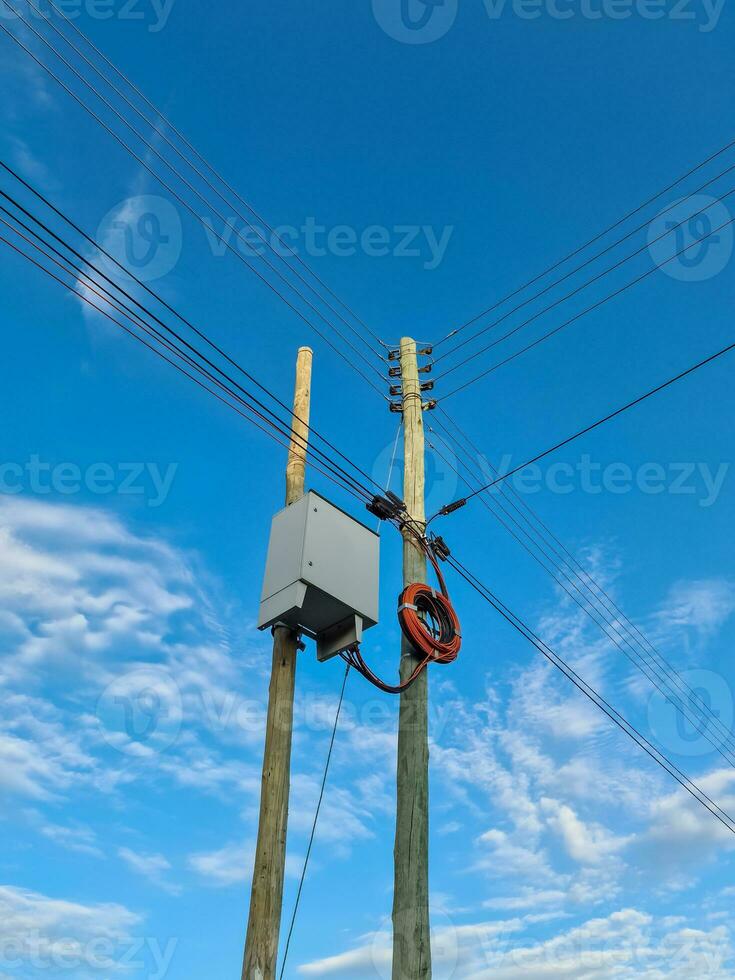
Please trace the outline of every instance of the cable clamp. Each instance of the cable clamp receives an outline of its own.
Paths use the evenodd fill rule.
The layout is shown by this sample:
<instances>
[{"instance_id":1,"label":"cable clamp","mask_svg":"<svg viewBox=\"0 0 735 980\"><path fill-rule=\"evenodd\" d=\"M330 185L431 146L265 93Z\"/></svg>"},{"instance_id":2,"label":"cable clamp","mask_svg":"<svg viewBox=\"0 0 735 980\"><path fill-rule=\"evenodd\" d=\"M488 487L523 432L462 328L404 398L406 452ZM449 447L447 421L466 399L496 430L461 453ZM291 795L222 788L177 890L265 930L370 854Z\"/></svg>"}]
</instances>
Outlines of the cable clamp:
<instances>
[{"instance_id":1,"label":"cable clamp","mask_svg":"<svg viewBox=\"0 0 735 980\"><path fill-rule=\"evenodd\" d=\"M409 609L413 611L418 612L418 608L415 604L404 603L398 607L398 614L405 610Z\"/></svg>"},{"instance_id":2,"label":"cable clamp","mask_svg":"<svg viewBox=\"0 0 735 980\"><path fill-rule=\"evenodd\" d=\"M370 503L366 504L366 509L381 520L394 520L399 518L406 510L406 504L395 494L387 490L385 496L379 495L374 496Z\"/></svg>"}]
</instances>

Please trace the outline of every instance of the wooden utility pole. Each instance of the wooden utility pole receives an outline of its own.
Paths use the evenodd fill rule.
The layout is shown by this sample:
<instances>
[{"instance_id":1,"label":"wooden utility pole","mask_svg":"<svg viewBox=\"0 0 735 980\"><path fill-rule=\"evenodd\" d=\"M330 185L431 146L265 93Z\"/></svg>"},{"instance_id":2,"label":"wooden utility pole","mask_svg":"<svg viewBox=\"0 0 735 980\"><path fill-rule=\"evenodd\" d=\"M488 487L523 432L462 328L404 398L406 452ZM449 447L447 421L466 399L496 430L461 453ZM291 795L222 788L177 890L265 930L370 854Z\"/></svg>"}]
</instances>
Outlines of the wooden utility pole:
<instances>
[{"instance_id":1,"label":"wooden utility pole","mask_svg":"<svg viewBox=\"0 0 735 980\"><path fill-rule=\"evenodd\" d=\"M397 818L394 857L395 871L393 913L393 980L429 980L431 976L428 870L428 805L429 801L428 698L427 670L423 670L412 686L402 693L400 699L397 776ZM415 340L404 337L400 343L404 437L404 473L403 496L408 515L423 532L425 524L425 481L423 409ZM404 530L403 539L403 562L404 586L426 582L426 557L413 536ZM411 675L416 665L416 654L406 639L402 637L400 673L402 681Z\"/></svg>"},{"instance_id":2,"label":"wooden utility pole","mask_svg":"<svg viewBox=\"0 0 735 980\"><path fill-rule=\"evenodd\" d=\"M262 777L258 835L252 885L249 918L242 974L242 980L275 980L283 891L287 832L294 697L298 636L286 626L275 626L273 633L273 653ZM291 438L286 474L286 505L290 506L304 495L306 448L310 407L312 352L307 346L298 351Z\"/></svg>"}]
</instances>

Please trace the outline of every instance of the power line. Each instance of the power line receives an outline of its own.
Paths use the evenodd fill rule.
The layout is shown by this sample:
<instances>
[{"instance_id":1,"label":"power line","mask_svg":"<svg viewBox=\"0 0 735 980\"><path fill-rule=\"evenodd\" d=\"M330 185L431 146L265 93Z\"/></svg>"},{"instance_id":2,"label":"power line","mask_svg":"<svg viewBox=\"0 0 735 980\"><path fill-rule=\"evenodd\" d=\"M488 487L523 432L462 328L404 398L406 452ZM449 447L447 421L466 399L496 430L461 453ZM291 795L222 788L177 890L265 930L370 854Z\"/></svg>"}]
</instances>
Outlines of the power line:
<instances>
[{"instance_id":1,"label":"power line","mask_svg":"<svg viewBox=\"0 0 735 980\"><path fill-rule=\"evenodd\" d=\"M89 58L71 41L61 32L50 17L45 21L57 35L94 71L96 75L114 91L154 132L158 132L161 137L174 151L194 172L220 200L231 207L233 203L225 197L199 168L188 159L160 128L145 115L120 89L109 77L105 76ZM295 276L323 302L325 306L347 326L366 346L370 347L361 332L357 331L319 292L309 281L296 270L289 267ZM261 241L279 260L283 261L283 258L257 227L240 212L235 209L238 217L253 230ZM303 261L299 259L299 264L321 283L321 281ZM275 231L246 204L246 207L262 221L271 233L275 235ZM41 11L33 0L26 0L30 7L40 15ZM53 6L57 13L68 23L70 22L58 7ZM278 235L278 240L285 245L284 239ZM370 348L381 357L380 352ZM161 117L163 121L167 123L166 117ZM376 337L379 343L383 342ZM291 250L296 257L296 253Z\"/></svg>"},{"instance_id":2,"label":"power line","mask_svg":"<svg viewBox=\"0 0 735 980\"><path fill-rule=\"evenodd\" d=\"M336 713L319 796L306 855L299 884L286 942L283 958L279 975L279 980L283 980L294 927L299 907L306 875L312 850L333 752L338 725L347 682L350 670L349 663L346 668Z\"/></svg>"},{"instance_id":3,"label":"power line","mask_svg":"<svg viewBox=\"0 0 735 980\"><path fill-rule=\"evenodd\" d=\"M250 412L273 426L280 434L301 444L301 448L308 449L308 443L295 431L290 423L286 423L255 397L191 345L160 321L156 320L171 334L182 341L187 348L226 379L224 383L187 353L166 338L126 304L113 296L109 291L90 277L77 265L69 260L4 208L0 207L0 211L7 214L34 237L62 259L61 263L33 241L18 231L4 219L0 218L0 222L7 227L69 275L77 274L79 283L135 324L164 347L212 382L230 397L234 398ZM343 467L335 466L324 452L315 447L309 451L323 457L322 464L328 466L344 482L350 483L369 500L371 496ZM257 408L245 402L239 392L256 404ZM232 392L227 383L233 384L237 391ZM263 414L258 408L266 410L270 418ZM83 294L72 290L83 299Z\"/></svg>"},{"instance_id":4,"label":"power line","mask_svg":"<svg viewBox=\"0 0 735 980\"><path fill-rule=\"evenodd\" d=\"M608 234L682 183L695 173L700 170L735 146L735 140L733 140L688 171L676 180L598 234L589 241L577 248L545 270L504 297L495 304L452 331L434 345L435 349L486 315L532 286L567 262L598 242Z\"/></svg>"},{"instance_id":5,"label":"power line","mask_svg":"<svg viewBox=\"0 0 735 980\"><path fill-rule=\"evenodd\" d=\"M673 377L599 420L537 455L520 465L503 474L463 499L462 506L477 495L499 484L526 467L533 464L624 413L681 380L723 356L735 350L735 342L711 355ZM447 509L443 508L434 517L442 515Z\"/></svg>"},{"instance_id":6,"label":"power line","mask_svg":"<svg viewBox=\"0 0 735 980\"><path fill-rule=\"evenodd\" d=\"M593 601L604 608L603 616L610 625L617 629L617 622L625 629L627 644L640 650L643 657L654 662L657 666L688 700L690 704L706 716L704 729L705 737L714 745L706 734L710 726L714 731L713 736L731 750L735 750L735 736L695 691L686 683L673 665L625 613L609 594L584 567L576 557L509 483L499 485L500 493L527 526L561 560L562 566L552 559L558 570L568 578L564 565L570 569L574 578L580 582L589 593ZM479 456L480 451L468 436L444 410L440 409L441 413L451 424L473 452ZM465 469L471 470L466 460L471 458L469 453L452 437L447 428L435 419L464 460ZM480 497L487 509L491 510L486 500L494 500L488 493ZM487 461L490 471L497 473L494 467ZM507 513L500 502L495 500L502 510ZM524 512L532 518L534 523L524 516ZM542 530L537 530L534 524Z\"/></svg>"},{"instance_id":7,"label":"power line","mask_svg":"<svg viewBox=\"0 0 735 980\"><path fill-rule=\"evenodd\" d=\"M205 384L158 348L141 337L134 331L92 300L84 293L77 290L34 259L7 238L0 236L1 241L30 263L120 328L127 334L150 350L231 409L263 431L280 444L288 448L290 435L295 441L301 438L289 427L287 432L250 405L190 357L182 352L153 329L145 325L143 319L136 314L126 312L113 300L107 299L97 291L89 278L84 288L103 298L112 308L124 315L148 334L153 336L166 349L210 381L229 397L225 397ZM363 503L372 499L372 494L345 471L331 460L320 450L302 446L307 455L317 455L316 463L312 458L312 465L322 474ZM247 415L228 399L233 398L246 409ZM253 420L253 416L265 420L267 428ZM56 264L61 265L36 246L35 248ZM73 277L73 273L67 269L66 273ZM3 219L2 224L9 225Z\"/></svg>"},{"instance_id":8,"label":"power line","mask_svg":"<svg viewBox=\"0 0 735 980\"><path fill-rule=\"evenodd\" d=\"M511 625L556 667L587 697L659 765L667 772L695 799L732 833L735 834L735 820L706 794L703 790L679 769L672 761L614 708L593 688L588 684L554 651L476 577L455 558L450 556L447 561L463 579Z\"/></svg>"},{"instance_id":9,"label":"power line","mask_svg":"<svg viewBox=\"0 0 735 980\"><path fill-rule=\"evenodd\" d=\"M352 362L338 349L310 319L289 300L236 249L218 234L209 221L197 213L166 180L156 173L148 163L93 110L47 65L40 59L17 37L0 22L0 29L26 52L36 64L44 70L148 172L208 231L222 242L225 247L252 272L316 333L385 400L389 401L388 397ZM327 324L380 379L384 380L375 367L367 362L361 352L317 309L290 283L278 272L279 277ZM130 125L102 96L98 97L132 129ZM47 47L56 50L32 26L28 25ZM161 156L156 149L133 129L136 134L157 156ZM80 76L73 67L69 66L81 79L85 85L94 91L93 87ZM17 13L7 0L0 0L8 8ZM195 190L196 195L206 204L210 204ZM65 59L57 53L58 58L68 65ZM186 185L191 186L184 178L180 178Z\"/></svg>"},{"instance_id":10,"label":"power line","mask_svg":"<svg viewBox=\"0 0 735 980\"><path fill-rule=\"evenodd\" d=\"M307 270L334 299L383 347L388 346L326 283L298 254L289 244L258 212L217 170L176 127L165 114L161 112L131 79L122 72L93 42L52 0L47 0L52 8L78 36L82 38L97 55L107 64L177 137L183 144L248 211L270 231L300 265ZM147 124L160 133L164 139L166 138L157 125L146 119Z\"/></svg>"},{"instance_id":11,"label":"power line","mask_svg":"<svg viewBox=\"0 0 735 980\"><path fill-rule=\"evenodd\" d=\"M642 650L639 643L624 632L619 624L611 619L609 613L599 599L577 573L570 574L564 566L547 551L548 542L539 543L540 534L531 534L526 528L534 529L528 520L514 518L498 499L489 498L505 516L532 544L527 544L491 506L483 495L481 501L488 511L536 562L542 567L573 601L602 631L605 635L679 713L688 722L701 731L709 743L731 766L735 767L735 744L732 737L712 711L697 704L695 694L682 680L674 669L663 667ZM435 445L431 447L471 490L469 482L440 451ZM717 731L710 738L709 731L711 723L713 728L722 727L725 737ZM681 699L681 692L686 695L688 702ZM469 471L470 467L463 462L463 466ZM543 559L535 552L539 551Z\"/></svg>"},{"instance_id":12,"label":"power line","mask_svg":"<svg viewBox=\"0 0 735 980\"><path fill-rule=\"evenodd\" d=\"M98 252L112 262L120 271L129 276L154 299L192 331L214 351L271 399L290 416L292 412L291 408L266 387L250 372L228 354L200 329L153 290L102 246L81 229L77 224L0 159L0 167L5 170ZM183 338L130 294L106 275L95 265L54 232L10 195L0 189L0 195L8 201L42 230L88 266L175 337L186 344ZM314 427L309 425L311 433L380 490L379 484L368 474L342 453ZM308 424L302 419L296 419L303 424ZM190 350L196 349L188 344Z\"/></svg>"},{"instance_id":13,"label":"power line","mask_svg":"<svg viewBox=\"0 0 735 980\"><path fill-rule=\"evenodd\" d=\"M498 362L468 381L451 390L448 394L443 396L443 401L467 388L541 344L574 323L600 308L650 277L666 265L672 262L696 246L715 235L723 229L735 223L735 218L730 218L701 238L697 239L670 257L598 301L567 320L548 331L529 344ZM514 333L526 324L515 328L501 340Z\"/></svg>"},{"instance_id":14,"label":"power line","mask_svg":"<svg viewBox=\"0 0 735 980\"><path fill-rule=\"evenodd\" d=\"M471 361L480 356L551 311L582 292L592 285L611 274L654 245L673 234L684 225L708 211L712 207L722 202L735 193L735 187L698 211L666 229L661 235L642 246L533 315L492 342L448 368L436 381L442 380ZM562 279L515 307L467 340L465 344L498 326L513 314L544 294L564 280ZM709 235L690 244L689 248L704 241ZM456 353L463 344L442 356ZM577 270L573 270L566 278L574 274ZM438 363L443 357L439 357L434 363ZM679 256L673 256L668 262ZM595 256L590 263L600 256Z\"/></svg>"}]
</instances>

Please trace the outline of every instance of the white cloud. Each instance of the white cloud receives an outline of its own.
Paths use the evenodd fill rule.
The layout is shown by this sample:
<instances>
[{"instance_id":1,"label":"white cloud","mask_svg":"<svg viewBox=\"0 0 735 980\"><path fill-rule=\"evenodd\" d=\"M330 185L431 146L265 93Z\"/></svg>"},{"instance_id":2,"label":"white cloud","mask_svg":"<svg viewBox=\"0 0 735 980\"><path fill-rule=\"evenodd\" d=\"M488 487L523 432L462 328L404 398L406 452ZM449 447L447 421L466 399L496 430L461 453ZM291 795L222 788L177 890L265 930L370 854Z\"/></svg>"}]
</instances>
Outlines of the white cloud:
<instances>
[{"instance_id":1,"label":"white cloud","mask_svg":"<svg viewBox=\"0 0 735 980\"><path fill-rule=\"evenodd\" d=\"M191 855L188 860L189 867L205 880L206 884L212 887L222 888L249 882L252 876L255 851L255 845L251 842L232 842L217 850ZM295 879L300 876L303 865L303 858L289 853L286 860L286 875Z\"/></svg>"},{"instance_id":2,"label":"white cloud","mask_svg":"<svg viewBox=\"0 0 735 980\"><path fill-rule=\"evenodd\" d=\"M704 580L677 582L671 589L662 607L656 614L658 632L672 639L688 629L704 638L708 638L725 623L735 610L735 584L726 579L710 579Z\"/></svg>"},{"instance_id":3,"label":"white cloud","mask_svg":"<svg viewBox=\"0 0 735 980\"><path fill-rule=\"evenodd\" d=\"M466 980L639 980L731 980L735 976L729 965L733 953L729 931L722 925L709 930L676 927L678 920L660 919L634 909L623 909L603 918L591 919L541 942L522 940L520 936L536 923L538 917L530 916L510 920L463 925L442 923L433 933L434 946L440 951L433 968L436 980L462 977ZM391 953L390 936L386 931L363 937L362 944L346 952L300 965L298 973L307 977L352 980L364 977L390 978Z\"/></svg>"},{"instance_id":4,"label":"white cloud","mask_svg":"<svg viewBox=\"0 0 735 980\"><path fill-rule=\"evenodd\" d=\"M561 838L565 848L570 857L581 864L597 865L603 863L612 856L617 854L631 843L633 836L616 836L600 825L588 824L581 820L571 807L545 797L540 803L550 826Z\"/></svg>"},{"instance_id":5,"label":"white cloud","mask_svg":"<svg viewBox=\"0 0 735 980\"><path fill-rule=\"evenodd\" d=\"M674 862L684 865L699 864L703 859L710 860L721 853L735 851L735 835L689 794L682 789L659 797L651 802L651 824L647 839L654 845L658 860L668 863ZM735 773L731 770L722 770L697 779L697 784L704 793L727 813L735 814Z\"/></svg>"},{"instance_id":6,"label":"white cloud","mask_svg":"<svg viewBox=\"0 0 735 980\"><path fill-rule=\"evenodd\" d=\"M42 835L66 850L87 855L98 858L103 858L104 854L99 845L97 835L91 828L79 825L73 826L65 826L43 821L40 817L39 831ZM39 814L32 814L32 819L39 819Z\"/></svg>"},{"instance_id":7,"label":"white cloud","mask_svg":"<svg viewBox=\"0 0 735 980\"><path fill-rule=\"evenodd\" d=\"M35 968L44 966L48 969L60 963L85 973L99 964L104 950L105 966L109 969L119 969L122 965L115 959L131 940L132 931L141 924L141 916L118 904L83 904L67 900L54 898L25 889L4 885L0 887L0 942L6 958L32 962Z\"/></svg>"},{"instance_id":8,"label":"white cloud","mask_svg":"<svg viewBox=\"0 0 735 980\"><path fill-rule=\"evenodd\" d=\"M171 865L167 858L160 854L146 854L135 851L127 847L120 847L117 852L119 857L137 874L141 875L149 881L161 888L175 894L179 892L179 888L166 880L166 875L171 869Z\"/></svg>"}]
</instances>

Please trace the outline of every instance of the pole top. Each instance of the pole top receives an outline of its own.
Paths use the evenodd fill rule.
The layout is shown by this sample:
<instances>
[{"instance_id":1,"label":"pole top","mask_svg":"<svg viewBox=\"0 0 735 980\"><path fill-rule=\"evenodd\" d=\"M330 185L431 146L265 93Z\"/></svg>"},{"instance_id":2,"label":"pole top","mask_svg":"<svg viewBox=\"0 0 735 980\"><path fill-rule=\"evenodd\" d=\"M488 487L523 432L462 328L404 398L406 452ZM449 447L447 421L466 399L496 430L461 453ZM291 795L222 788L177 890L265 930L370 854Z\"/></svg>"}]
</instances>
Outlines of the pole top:
<instances>
[{"instance_id":1,"label":"pole top","mask_svg":"<svg viewBox=\"0 0 735 980\"><path fill-rule=\"evenodd\" d=\"M313 349L308 346L301 346L298 350L299 355L300 354L305 353L311 355L313 355Z\"/></svg>"}]
</instances>

